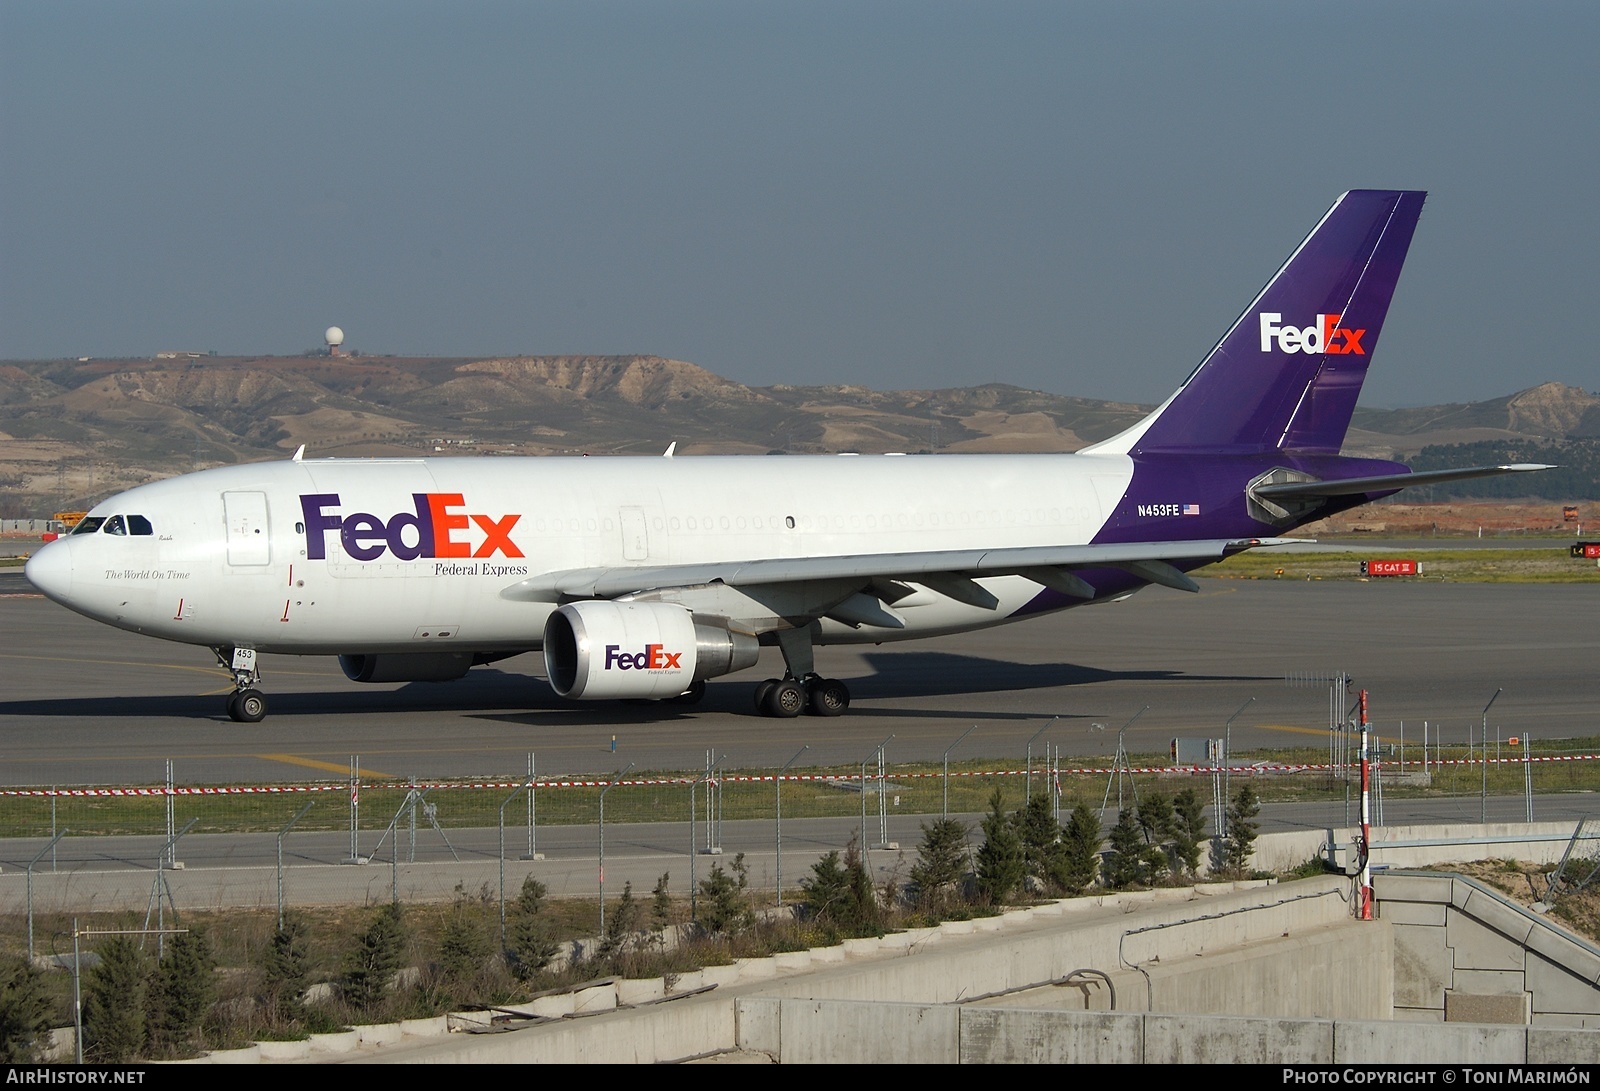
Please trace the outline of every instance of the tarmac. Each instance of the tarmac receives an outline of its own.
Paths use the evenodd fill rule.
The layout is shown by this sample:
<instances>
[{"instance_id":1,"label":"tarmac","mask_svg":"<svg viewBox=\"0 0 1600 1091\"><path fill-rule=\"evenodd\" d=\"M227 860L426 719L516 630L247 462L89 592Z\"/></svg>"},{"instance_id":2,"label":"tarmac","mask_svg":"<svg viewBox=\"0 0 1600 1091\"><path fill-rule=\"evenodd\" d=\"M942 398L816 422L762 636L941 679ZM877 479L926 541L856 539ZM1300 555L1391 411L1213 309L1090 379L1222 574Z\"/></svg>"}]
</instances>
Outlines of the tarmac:
<instances>
[{"instance_id":1,"label":"tarmac","mask_svg":"<svg viewBox=\"0 0 1600 1091\"><path fill-rule=\"evenodd\" d=\"M1067 758L1112 755L1119 729L1148 706L1126 733L1130 753L1166 753L1174 737L1220 737L1226 720L1253 698L1231 727L1235 754L1266 746L1328 746L1329 690L1326 682L1285 680L1345 672L1369 692L1373 723L1385 740L1416 746L1424 733L1457 744L1480 732L1484 705L1502 688L1488 718L1490 739L1600 736L1600 586L1202 579L1199 595L1152 587L1124 602L1094 605L981 632L900 644L818 649L818 671L846 680L855 699L843 718L779 721L756 715L750 696L755 682L782 669L776 650L767 650L759 667L711 683L700 706L562 702L542 680L539 656L526 655L475 670L459 682L367 686L347 681L331 658L262 657L271 714L261 725L236 725L223 712L229 682L208 649L161 642L94 623L33 594L9 572L0 587L0 786L158 783L170 758L180 783L266 783L343 778L355 754L370 777L516 777L526 773L530 752L543 775L700 768L714 750L727 770L782 765L804 745L800 766L861 763L885 740L890 763L973 757L1042 758L1051 747Z\"/></svg>"}]
</instances>

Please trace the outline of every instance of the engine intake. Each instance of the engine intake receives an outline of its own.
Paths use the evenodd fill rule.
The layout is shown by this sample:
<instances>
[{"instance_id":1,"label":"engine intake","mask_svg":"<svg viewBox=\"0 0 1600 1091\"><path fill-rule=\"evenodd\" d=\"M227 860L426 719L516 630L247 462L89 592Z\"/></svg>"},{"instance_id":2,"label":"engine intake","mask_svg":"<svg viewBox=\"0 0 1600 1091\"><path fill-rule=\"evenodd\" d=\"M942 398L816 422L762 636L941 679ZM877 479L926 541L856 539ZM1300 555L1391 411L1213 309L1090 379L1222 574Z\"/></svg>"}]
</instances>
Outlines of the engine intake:
<instances>
[{"instance_id":1,"label":"engine intake","mask_svg":"<svg viewBox=\"0 0 1600 1091\"><path fill-rule=\"evenodd\" d=\"M693 682L734 672L756 663L760 648L755 635L731 630L725 619L699 616L676 604L585 601L562 606L550 615L544 631L544 653L547 676L558 695L571 699L672 698L686 691Z\"/></svg>"}]
</instances>

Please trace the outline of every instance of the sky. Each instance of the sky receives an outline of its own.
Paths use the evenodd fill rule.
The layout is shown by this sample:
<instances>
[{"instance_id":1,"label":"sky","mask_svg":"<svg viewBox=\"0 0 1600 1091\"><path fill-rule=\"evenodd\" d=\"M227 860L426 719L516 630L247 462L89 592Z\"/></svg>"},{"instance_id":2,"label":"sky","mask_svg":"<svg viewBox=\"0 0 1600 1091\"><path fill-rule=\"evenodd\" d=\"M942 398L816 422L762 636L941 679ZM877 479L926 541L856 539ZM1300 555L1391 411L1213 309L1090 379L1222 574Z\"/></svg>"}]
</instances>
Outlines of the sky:
<instances>
[{"instance_id":1,"label":"sky","mask_svg":"<svg viewBox=\"0 0 1600 1091\"><path fill-rule=\"evenodd\" d=\"M1342 190L1417 187L1431 192L1361 401L1379 408L1495 398L1551 379L1600 392L1594 313L1600 240L1600 4L1571 2L1251 3L810 2L607 0L573 2L6 0L0 3L0 358L148 355L164 349L290 355L320 346L326 325L342 326L349 349L386 355L655 354L690 361L747 385L857 383L884 390L1004 383L1064 394L1154 403L1179 384Z\"/></svg>"}]
</instances>

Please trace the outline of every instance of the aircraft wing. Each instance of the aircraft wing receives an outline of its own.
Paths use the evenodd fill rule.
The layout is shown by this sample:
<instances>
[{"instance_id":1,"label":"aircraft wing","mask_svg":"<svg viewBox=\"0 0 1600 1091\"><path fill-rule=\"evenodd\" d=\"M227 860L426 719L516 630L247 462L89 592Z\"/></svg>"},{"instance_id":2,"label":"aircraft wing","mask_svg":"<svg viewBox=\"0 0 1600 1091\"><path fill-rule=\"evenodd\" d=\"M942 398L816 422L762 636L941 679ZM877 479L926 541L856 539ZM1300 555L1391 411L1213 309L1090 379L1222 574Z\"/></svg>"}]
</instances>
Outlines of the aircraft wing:
<instances>
[{"instance_id":1,"label":"aircraft wing","mask_svg":"<svg viewBox=\"0 0 1600 1091\"><path fill-rule=\"evenodd\" d=\"M1271 500L1288 499L1296 500L1392 491L1412 487L1512 473L1533 472L1556 467L1543 464L1511 464L1506 465L1453 469L1342 479L1307 481L1256 485L1251 491L1255 496Z\"/></svg>"},{"instance_id":2,"label":"aircraft wing","mask_svg":"<svg viewBox=\"0 0 1600 1091\"><path fill-rule=\"evenodd\" d=\"M700 586L717 583L739 587L835 580L900 579L935 584L936 588L988 594L971 582L973 577L1019 574L1084 598L1093 597L1093 588L1069 573L1074 568L1122 567L1151 582L1186 590L1198 589L1170 560L1217 560L1250 548L1288 544L1306 539L1248 538L934 551L743 560L691 564L581 569L540 574L503 589L500 596L511 600L556 602L564 599L609 598L660 588Z\"/></svg>"}]
</instances>

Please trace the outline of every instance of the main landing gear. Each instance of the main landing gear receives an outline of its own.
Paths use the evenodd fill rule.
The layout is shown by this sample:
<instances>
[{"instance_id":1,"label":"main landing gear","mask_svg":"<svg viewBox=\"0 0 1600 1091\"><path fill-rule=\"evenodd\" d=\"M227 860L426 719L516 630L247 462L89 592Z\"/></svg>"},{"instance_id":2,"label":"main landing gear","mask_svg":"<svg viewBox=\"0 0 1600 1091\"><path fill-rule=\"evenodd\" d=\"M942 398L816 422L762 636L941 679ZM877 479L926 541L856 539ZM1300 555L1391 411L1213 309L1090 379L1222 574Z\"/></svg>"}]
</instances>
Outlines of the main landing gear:
<instances>
[{"instance_id":1,"label":"main landing gear","mask_svg":"<svg viewBox=\"0 0 1600 1091\"><path fill-rule=\"evenodd\" d=\"M840 681L821 677L814 670L811 627L807 626L776 632L775 638L784 656L787 671L782 679L768 679L759 684L755 691L755 708L763 715L781 718L793 718L804 712L820 716L831 717L841 715L850 705L849 689Z\"/></svg>"},{"instance_id":2,"label":"main landing gear","mask_svg":"<svg viewBox=\"0 0 1600 1091\"><path fill-rule=\"evenodd\" d=\"M253 648L219 648L214 650L220 663L234 676L235 691L227 698L226 709L231 720L243 723L258 723L266 717L268 708L265 696L257 687L260 683L261 676L256 666L256 654Z\"/></svg>"},{"instance_id":3,"label":"main landing gear","mask_svg":"<svg viewBox=\"0 0 1600 1091\"><path fill-rule=\"evenodd\" d=\"M755 689L755 707L760 714L780 718L793 718L804 712L814 715L829 717L841 715L848 707L850 702L849 690L843 682L813 674L800 681L788 675L781 679L771 678L760 683Z\"/></svg>"}]
</instances>

